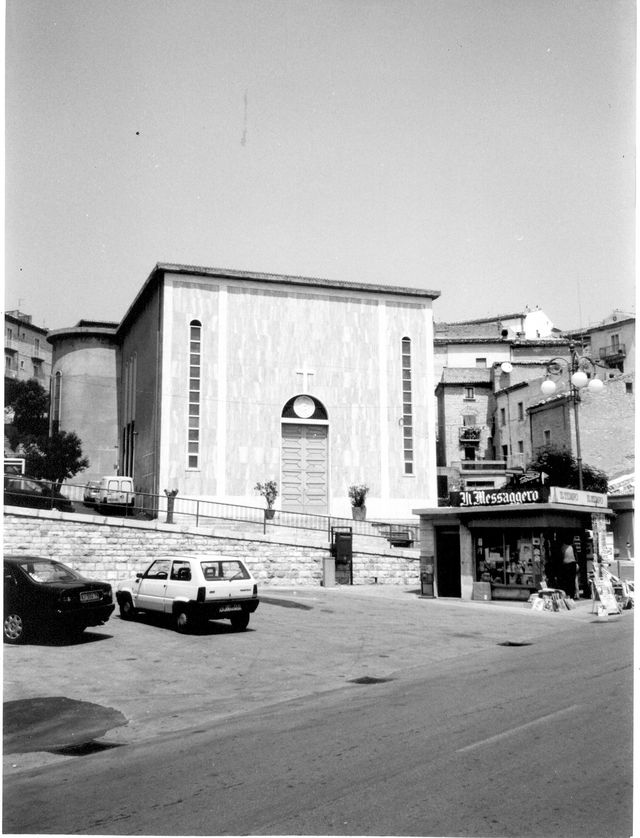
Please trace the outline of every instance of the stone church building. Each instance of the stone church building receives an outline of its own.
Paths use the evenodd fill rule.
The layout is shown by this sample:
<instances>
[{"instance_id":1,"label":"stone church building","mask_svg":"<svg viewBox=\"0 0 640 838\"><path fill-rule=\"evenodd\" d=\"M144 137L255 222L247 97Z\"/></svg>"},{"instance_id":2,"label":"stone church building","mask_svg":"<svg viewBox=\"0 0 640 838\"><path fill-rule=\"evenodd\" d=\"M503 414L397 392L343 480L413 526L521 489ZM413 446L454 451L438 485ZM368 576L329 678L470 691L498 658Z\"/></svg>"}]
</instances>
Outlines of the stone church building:
<instances>
[{"instance_id":1,"label":"stone church building","mask_svg":"<svg viewBox=\"0 0 640 838\"><path fill-rule=\"evenodd\" d=\"M263 503L254 490L255 483L276 479L280 492L276 507L287 511L350 516L349 485L363 483L370 487L367 506L370 519L399 520L411 517L411 509L437 505L432 303L438 291L158 263L119 324L84 320L73 327L49 333L53 349L52 384L52 421L59 429L76 431L91 462L90 470L76 477L78 483L117 471L133 476L137 492L161 495L165 489L178 489L180 496L262 507Z\"/></svg>"}]
</instances>

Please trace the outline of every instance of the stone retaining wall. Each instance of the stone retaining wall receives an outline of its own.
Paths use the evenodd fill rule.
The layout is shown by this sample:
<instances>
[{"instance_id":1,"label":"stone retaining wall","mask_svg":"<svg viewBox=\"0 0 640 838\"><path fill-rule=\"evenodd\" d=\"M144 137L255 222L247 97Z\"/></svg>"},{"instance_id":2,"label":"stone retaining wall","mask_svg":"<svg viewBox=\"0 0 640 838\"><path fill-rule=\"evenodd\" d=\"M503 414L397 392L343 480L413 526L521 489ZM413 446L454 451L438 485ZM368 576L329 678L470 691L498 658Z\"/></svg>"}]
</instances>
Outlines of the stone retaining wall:
<instances>
[{"instance_id":1,"label":"stone retaining wall","mask_svg":"<svg viewBox=\"0 0 640 838\"><path fill-rule=\"evenodd\" d=\"M10 508L4 515L4 554L23 553L57 558L90 577L102 578L113 583L127 578L146 567L157 555L170 552L215 553L242 557L261 585L321 585L323 578L323 559L330 556L329 547L300 543L299 537L288 540L281 534L203 534L194 529L180 529L175 525L115 518L106 518L43 510ZM419 584L419 561L417 551L393 550L353 551L353 584Z\"/></svg>"}]
</instances>

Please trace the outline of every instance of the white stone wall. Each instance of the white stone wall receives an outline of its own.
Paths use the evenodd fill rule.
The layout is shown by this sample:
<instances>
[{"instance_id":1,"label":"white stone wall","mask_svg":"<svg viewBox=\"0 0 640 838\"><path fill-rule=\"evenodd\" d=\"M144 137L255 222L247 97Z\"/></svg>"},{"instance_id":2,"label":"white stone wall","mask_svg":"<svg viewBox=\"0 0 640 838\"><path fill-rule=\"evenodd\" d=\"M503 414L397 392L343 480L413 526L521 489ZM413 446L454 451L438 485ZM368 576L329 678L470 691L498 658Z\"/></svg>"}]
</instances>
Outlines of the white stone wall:
<instances>
[{"instance_id":1,"label":"white stone wall","mask_svg":"<svg viewBox=\"0 0 640 838\"><path fill-rule=\"evenodd\" d=\"M205 497L241 504L255 504L254 483L275 478L280 484L281 412L287 400L303 392L318 398L327 409L329 421L329 513L349 516L348 485L365 482L371 489L367 504L370 518L407 518L412 507L435 501L435 418L433 394L431 301L331 288L280 286L276 283L189 277L169 273L165 279L162 337L163 376L160 439L160 488L178 488L181 495ZM186 462L188 383L188 328L194 318L202 322L201 460L199 470L188 470ZM414 435L414 476L404 475L401 420L402 414L401 340L406 336L412 340Z\"/></svg>"},{"instance_id":2,"label":"white stone wall","mask_svg":"<svg viewBox=\"0 0 640 838\"><path fill-rule=\"evenodd\" d=\"M113 584L145 569L159 554L180 551L191 553L237 555L245 561L260 584L278 586L320 585L323 577L323 558L330 556L329 547L306 545L293 540L278 540L277 534L263 537L259 535L217 536L182 530L175 526L160 523L114 519L107 522L87 523L86 516L64 513L25 509L17 513L4 513L4 555L21 553L56 558L89 577L101 578ZM419 560L417 555L403 555L402 550L382 550L378 552L354 552L353 563L354 584L391 584L408 585L419 584Z\"/></svg>"}]
</instances>

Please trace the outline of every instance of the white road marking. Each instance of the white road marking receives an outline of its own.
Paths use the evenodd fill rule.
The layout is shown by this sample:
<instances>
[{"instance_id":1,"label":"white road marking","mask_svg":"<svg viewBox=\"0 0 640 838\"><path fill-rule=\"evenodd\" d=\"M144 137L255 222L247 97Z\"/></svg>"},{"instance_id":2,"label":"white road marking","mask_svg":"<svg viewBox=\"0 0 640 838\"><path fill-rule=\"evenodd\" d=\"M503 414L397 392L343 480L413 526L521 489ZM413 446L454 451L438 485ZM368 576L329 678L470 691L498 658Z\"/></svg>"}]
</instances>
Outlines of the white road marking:
<instances>
[{"instance_id":1,"label":"white road marking","mask_svg":"<svg viewBox=\"0 0 640 838\"><path fill-rule=\"evenodd\" d=\"M465 747L457 749L457 753L462 753L502 739L515 733L523 731L541 723L575 711L582 705L576 704L526 723L474 743Z\"/></svg>"}]
</instances>

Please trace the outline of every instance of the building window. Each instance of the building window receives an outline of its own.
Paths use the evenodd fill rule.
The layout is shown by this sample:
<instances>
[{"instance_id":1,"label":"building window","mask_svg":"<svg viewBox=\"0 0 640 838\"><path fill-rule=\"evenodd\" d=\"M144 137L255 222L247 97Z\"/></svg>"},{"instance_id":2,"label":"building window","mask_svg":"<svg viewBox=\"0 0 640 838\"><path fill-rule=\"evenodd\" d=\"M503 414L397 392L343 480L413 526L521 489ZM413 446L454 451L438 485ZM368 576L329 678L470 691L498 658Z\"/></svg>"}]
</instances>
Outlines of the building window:
<instances>
[{"instance_id":1,"label":"building window","mask_svg":"<svg viewBox=\"0 0 640 838\"><path fill-rule=\"evenodd\" d=\"M506 426L506 409L501 407L500 412L500 424L502 427Z\"/></svg>"},{"instance_id":2,"label":"building window","mask_svg":"<svg viewBox=\"0 0 640 838\"><path fill-rule=\"evenodd\" d=\"M188 424L188 453L187 458L188 468L195 469L199 467L200 433L201 377L201 323L197 320L193 320L190 324L189 347L189 401Z\"/></svg>"},{"instance_id":3,"label":"building window","mask_svg":"<svg viewBox=\"0 0 640 838\"><path fill-rule=\"evenodd\" d=\"M502 452L502 458L505 462L508 458L508 445L503 445L501 446Z\"/></svg>"},{"instance_id":4,"label":"building window","mask_svg":"<svg viewBox=\"0 0 640 838\"><path fill-rule=\"evenodd\" d=\"M60 427L61 395L61 374L58 370L55 375L52 383L53 391L51 401L51 429L53 434L58 434Z\"/></svg>"},{"instance_id":5,"label":"building window","mask_svg":"<svg viewBox=\"0 0 640 838\"><path fill-rule=\"evenodd\" d=\"M123 403L123 409L124 423L121 450L121 474L133 477L135 476L135 451L137 435L135 428L137 384L137 356L135 352L127 361L124 368Z\"/></svg>"},{"instance_id":6,"label":"building window","mask_svg":"<svg viewBox=\"0 0 640 838\"><path fill-rule=\"evenodd\" d=\"M518 420L523 422L524 418L524 403L522 402L518 402L517 406L518 414Z\"/></svg>"},{"instance_id":7,"label":"building window","mask_svg":"<svg viewBox=\"0 0 640 838\"><path fill-rule=\"evenodd\" d=\"M475 400L475 391L474 387L465 387L464 393L465 391L464 399L467 400Z\"/></svg>"},{"instance_id":8,"label":"building window","mask_svg":"<svg viewBox=\"0 0 640 838\"><path fill-rule=\"evenodd\" d=\"M487 361L486 357L475 358L475 364L476 368L486 368L487 366Z\"/></svg>"},{"instance_id":9,"label":"building window","mask_svg":"<svg viewBox=\"0 0 640 838\"><path fill-rule=\"evenodd\" d=\"M523 454L524 454L524 442L523 440L519 440L517 444L518 446L518 453Z\"/></svg>"},{"instance_id":10,"label":"building window","mask_svg":"<svg viewBox=\"0 0 640 838\"><path fill-rule=\"evenodd\" d=\"M543 432L544 445L547 446L551 444L551 431L547 429L546 428Z\"/></svg>"},{"instance_id":11,"label":"building window","mask_svg":"<svg viewBox=\"0 0 640 838\"><path fill-rule=\"evenodd\" d=\"M631 382L626 382L625 385L625 392L630 395L633 394L633 383Z\"/></svg>"},{"instance_id":12,"label":"building window","mask_svg":"<svg viewBox=\"0 0 640 838\"><path fill-rule=\"evenodd\" d=\"M411 340L408 337L402 338L402 387L403 409L402 421L403 431L403 442L404 474L409 475L414 474L413 437L412 396Z\"/></svg>"}]
</instances>

